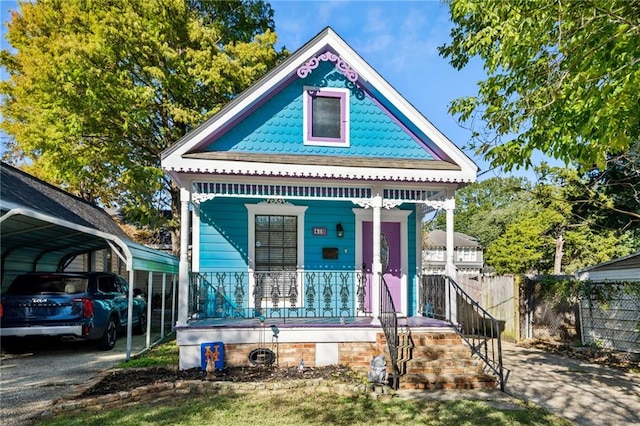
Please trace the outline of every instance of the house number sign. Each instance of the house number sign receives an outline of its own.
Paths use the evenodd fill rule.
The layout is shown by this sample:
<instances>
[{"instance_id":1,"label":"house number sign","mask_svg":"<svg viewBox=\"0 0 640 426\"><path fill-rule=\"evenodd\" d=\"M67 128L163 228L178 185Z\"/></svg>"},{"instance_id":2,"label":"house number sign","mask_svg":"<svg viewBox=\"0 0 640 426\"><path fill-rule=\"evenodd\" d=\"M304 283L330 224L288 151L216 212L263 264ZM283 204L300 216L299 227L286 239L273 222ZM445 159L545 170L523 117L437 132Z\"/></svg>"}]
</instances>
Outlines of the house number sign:
<instances>
[{"instance_id":1,"label":"house number sign","mask_svg":"<svg viewBox=\"0 0 640 426\"><path fill-rule=\"evenodd\" d=\"M312 235L317 236L327 236L327 228L325 227L312 227Z\"/></svg>"}]
</instances>

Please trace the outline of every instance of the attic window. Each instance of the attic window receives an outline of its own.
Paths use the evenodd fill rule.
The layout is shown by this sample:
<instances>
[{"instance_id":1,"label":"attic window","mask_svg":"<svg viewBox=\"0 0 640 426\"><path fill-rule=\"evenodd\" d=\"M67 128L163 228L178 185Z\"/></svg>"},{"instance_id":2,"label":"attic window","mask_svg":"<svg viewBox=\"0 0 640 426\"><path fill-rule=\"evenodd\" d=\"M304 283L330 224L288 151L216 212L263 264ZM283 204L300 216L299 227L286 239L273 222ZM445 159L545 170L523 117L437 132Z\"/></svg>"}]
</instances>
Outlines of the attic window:
<instances>
[{"instance_id":1,"label":"attic window","mask_svg":"<svg viewBox=\"0 0 640 426\"><path fill-rule=\"evenodd\" d=\"M348 91L339 89L325 89L305 87L304 102L304 143L307 145L330 146L348 146L348 118L349 114Z\"/></svg>"}]
</instances>

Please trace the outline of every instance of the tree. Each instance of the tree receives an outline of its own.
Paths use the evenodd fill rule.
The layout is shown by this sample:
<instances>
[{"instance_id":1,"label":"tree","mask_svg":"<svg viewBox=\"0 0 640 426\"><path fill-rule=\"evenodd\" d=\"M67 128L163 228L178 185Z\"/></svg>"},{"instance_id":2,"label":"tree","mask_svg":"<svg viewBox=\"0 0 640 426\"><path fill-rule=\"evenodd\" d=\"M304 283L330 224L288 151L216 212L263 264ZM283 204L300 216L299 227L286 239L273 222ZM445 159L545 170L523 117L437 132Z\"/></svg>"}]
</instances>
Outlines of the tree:
<instances>
[{"instance_id":1,"label":"tree","mask_svg":"<svg viewBox=\"0 0 640 426\"><path fill-rule=\"evenodd\" d=\"M541 264L546 259L550 243L543 235L546 228L542 216L534 213L529 213L527 216L507 225L505 232L501 235L486 248L485 255L486 262L493 267L498 274L539 272L542 268Z\"/></svg>"},{"instance_id":2,"label":"tree","mask_svg":"<svg viewBox=\"0 0 640 426\"><path fill-rule=\"evenodd\" d=\"M485 262L496 269L497 273L570 273L587 266L631 253L639 242L630 229L602 226L602 219L608 216L599 211L585 211L583 203L586 181L573 169L547 167L543 164L535 169L540 181L533 186L525 178L494 178L468 185L456 192L455 230L476 237L485 249ZM437 215L434 229L444 229L444 215Z\"/></svg>"},{"instance_id":3,"label":"tree","mask_svg":"<svg viewBox=\"0 0 640 426\"><path fill-rule=\"evenodd\" d=\"M451 42L439 48L440 54L449 59L456 69L461 69L475 56L483 61L488 77L479 83L478 95L456 99L449 110L474 129L471 145L495 166L502 166L508 171L514 167L531 166L531 154L537 150L588 172L594 166L605 171L608 158L626 153L640 140L640 7L639 1L613 0L521 1L483 0L448 0L453 26L451 33Z\"/></svg>"},{"instance_id":4,"label":"tree","mask_svg":"<svg viewBox=\"0 0 640 426\"><path fill-rule=\"evenodd\" d=\"M272 8L261 0L222 2L187 0L150 0L133 2L126 0L45 0L36 2L21 2L19 11L12 12L6 36L14 50L1 52L0 64L8 70L9 78L0 85L2 129L14 138L7 147L7 161L23 164L29 172L88 200L106 206L118 206L136 223L158 226L167 221L162 214L163 204L170 205L173 217L179 217L179 189L160 169L160 153L209 117L274 66L287 53L276 51ZM169 222L175 252L179 242L177 222Z\"/></svg>"},{"instance_id":5,"label":"tree","mask_svg":"<svg viewBox=\"0 0 640 426\"><path fill-rule=\"evenodd\" d=\"M532 197L530 190L530 183L524 178L513 177L503 178L495 177L466 186L456 191L455 195L456 207L454 218L454 229L458 232L473 236L485 247L505 232L507 225L513 222L525 212L529 210ZM445 218L444 214L438 214L433 229L446 229Z\"/></svg>"}]
</instances>

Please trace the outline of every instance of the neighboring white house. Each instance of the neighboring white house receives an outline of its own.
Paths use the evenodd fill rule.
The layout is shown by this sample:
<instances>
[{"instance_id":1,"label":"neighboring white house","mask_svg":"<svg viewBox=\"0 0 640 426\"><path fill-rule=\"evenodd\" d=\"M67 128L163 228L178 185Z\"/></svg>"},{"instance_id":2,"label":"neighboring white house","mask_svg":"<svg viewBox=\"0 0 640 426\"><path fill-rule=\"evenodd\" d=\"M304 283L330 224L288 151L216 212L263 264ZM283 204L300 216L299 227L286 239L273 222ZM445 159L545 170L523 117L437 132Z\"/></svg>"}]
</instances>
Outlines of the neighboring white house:
<instances>
[{"instance_id":1,"label":"neighboring white house","mask_svg":"<svg viewBox=\"0 0 640 426\"><path fill-rule=\"evenodd\" d=\"M639 295L640 279L640 251L633 254L595 265L576 272L577 278L582 281L589 281L598 285L609 286L615 290L610 300L604 302L588 298L584 298L579 301L582 342L607 348L640 354L640 299Z\"/></svg>"},{"instance_id":2,"label":"neighboring white house","mask_svg":"<svg viewBox=\"0 0 640 426\"><path fill-rule=\"evenodd\" d=\"M484 261L483 254L483 249L480 243L473 237L460 233L454 232L454 264L459 274L478 274L482 273ZM428 274L444 274L446 263L446 232L441 230L434 230L428 234L423 247L422 256L423 263L422 266L423 273Z\"/></svg>"},{"instance_id":3,"label":"neighboring white house","mask_svg":"<svg viewBox=\"0 0 640 426\"><path fill-rule=\"evenodd\" d=\"M576 272L577 278L582 281L588 280L593 281L603 281L612 282L627 281L640 282L640 251L633 254L605 262L589 267L583 269Z\"/></svg>"}]
</instances>

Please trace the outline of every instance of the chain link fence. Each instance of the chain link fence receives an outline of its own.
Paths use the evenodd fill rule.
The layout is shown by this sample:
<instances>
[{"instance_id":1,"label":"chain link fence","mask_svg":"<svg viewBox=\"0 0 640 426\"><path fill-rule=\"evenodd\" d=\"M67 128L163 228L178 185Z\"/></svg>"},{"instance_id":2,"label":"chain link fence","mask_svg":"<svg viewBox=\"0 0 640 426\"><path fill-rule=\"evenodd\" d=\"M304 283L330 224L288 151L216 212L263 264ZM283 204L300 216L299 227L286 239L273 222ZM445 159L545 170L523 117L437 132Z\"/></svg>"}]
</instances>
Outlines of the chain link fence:
<instances>
[{"instance_id":1,"label":"chain link fence","mask_svg":"<svg viewBox=\"0 0 640 426\"><path fill-rule=\"evenodd\" d=\"M607 301L598 301L591 297L581 299L579 305L582 333L582 340L584 344L621 351L640 353L640 291L626 291L621 285L618 288ZM615 284L598 284L611 286Z\"/></svg>"},{"instance_id":2,"label":"chain link fence","mask_svg":"<svg viewBox=\"0 0 640 426\"><path fill-rule=\"evenodd\" d=\"M573 303L559 297L555 297L548 287L553 284L549 282L542 282L540 277L524 277L523 281L520 286L520 338L550 340L566 342L581 341L581 330L579 314L579 307L577 303Z\"/></svg>"}]
</instances>

